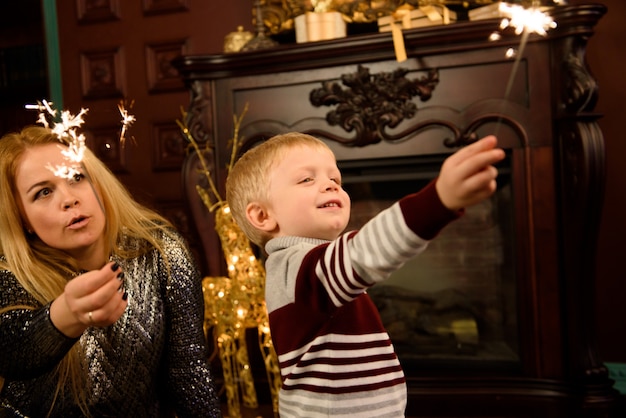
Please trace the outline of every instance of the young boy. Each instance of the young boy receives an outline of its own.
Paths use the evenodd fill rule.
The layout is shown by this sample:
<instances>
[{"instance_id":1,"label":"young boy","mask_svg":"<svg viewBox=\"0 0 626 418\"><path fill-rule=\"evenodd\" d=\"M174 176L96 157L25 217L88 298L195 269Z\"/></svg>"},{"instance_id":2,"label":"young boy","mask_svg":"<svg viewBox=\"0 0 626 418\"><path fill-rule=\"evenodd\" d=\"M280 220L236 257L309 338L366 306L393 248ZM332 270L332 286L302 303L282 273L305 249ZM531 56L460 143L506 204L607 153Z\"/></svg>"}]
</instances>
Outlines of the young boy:
<instances>
[{"instance_id":1,"label":"young boy","mask_svg":"<svg viewBox=\"0 0 626 418\"><path fill-rule=\"evenodd\" d=\"M444 226L461 215L463 209L488 197L496 190L497 169L491 165L504 158L504 152L496 147L496 137L488 136L458 151L446 159L437 178L418 193L409 195L377 215L358 231L343 233L350 217L350 198L341 186L341 177L334 154L322 141L305 134L289 133L274 137L244 154L232 168L226 184L227 200L236 221L250 240L266 250L266 299L272 338L278 355L283 383L279 396L279 413L281 417L403 417L406 405L406 386L403 372L375 307L366 292L369 287L384 280L410 258L420 253Z\"/></svg>"}]
</instances>

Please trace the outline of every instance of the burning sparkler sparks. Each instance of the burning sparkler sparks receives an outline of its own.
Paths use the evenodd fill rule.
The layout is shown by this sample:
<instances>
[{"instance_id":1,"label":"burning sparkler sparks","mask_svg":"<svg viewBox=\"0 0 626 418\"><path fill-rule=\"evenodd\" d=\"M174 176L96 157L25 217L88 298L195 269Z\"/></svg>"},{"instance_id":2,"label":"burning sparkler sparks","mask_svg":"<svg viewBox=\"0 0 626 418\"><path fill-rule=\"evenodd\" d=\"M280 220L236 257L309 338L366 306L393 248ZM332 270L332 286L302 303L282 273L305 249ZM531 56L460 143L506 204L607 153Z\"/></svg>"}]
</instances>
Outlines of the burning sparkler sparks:
<instances>
[{"instance_id":1,"label":"burning sparkler sparks","mask_svg":"<svg viewBox=\"0 0 626 418\"><path fill-rule=\"evenodd\" d=\"M83 116L88 112L88 108L82 108L78 114L74 115L68 111L62 111L60 114L60 121L57 121L57 111L54 107L52 102L44 100L35 104L27 104L25 108L31 110L35 110L39 112L37 122L50 129L67 148L62 148L61 152L68 163L67 165L49 165L47 166L56 176L68 179L73 179L76 175L81 174L82 163L86 149L85 137L82 133L78 133L77 129L81 127L84 122ZM125 142L127 130L136 120L135 116L131 115L127 109L124 100L117 105L122 118L122 127L120 135L120 142L123 146ZM133 107L134 101L131 101L129 107Z\"/></svg>"},{"instance_id":2,"label":"burning sparkler sparks","mask_svg":"<svg viewBox=\"0 0 626 418\"><path fill-rule=\"evenodd\" d=\"M86 150L85 136L81 133L77 133L77 129L81 127L84 122L83 116L88 112L88 108L81 108L80 112L75 116L68 111L62 111L60 115L60 121L56 122L57 111L53 108L53 103L43 100L35 104L27 104L24 108L32 110L37 110L39 113L37 122L50 129L59 139L62 144L67 145L67 148L61 147L61 152L68 164L64 165L55 165L49 164L45 167L52 171L55 176L72 181L77 176L84 175L88 181L103 213L106 213L105 208L84 165L83 160ZM124 145L125 135L128 127L135 121L135 116L128 114L123 101L117 106L122 116L122 130L120 136L120 142ZM132 107L133 101L130 106Z\"/></svg>"},{"instance_id":3,"label":"burning sparkler sparks","mask_svg":"<svg viewBox=\"0 0 626 418\"><path fill-rule=\"evenodd\" d=\"M550 16L537 7L524 8L524 6L501 3L500 10L505 17L502 21L500 26L501 30L512 27L518 36L524 32L529 33L535 33L542 36L546 36L548 30L556 28L557 24Z\"/></svg>"},{"instance_id":4,"label":"burning sparkler sparks","mask_svg":"<svg viewBox=\"0 0 626 418\"><path fill-rule=\"evenodd\" d=\"M548 30L556 28L557 24L552 18L539 7L533 6L526 8L522 6L509 4L503 2L499 4L499 11L504 16L500 25L500 31L510 28L514 29L516 35L521 35L520 45L517 51L511 48L506 51L506 58L516 57L513 66L506 88L504 98L506 102L510 94L517 71L526 45L530 34L534 33L542 36L546 36ZM494 41L501 39L500 32L490 35L490 40ZM501 122L501 118L497 124L494 134L497 136Z\"/></svg>"},{"instance_id":5,"label":"burning sparkler sparks","mask_svg":"<svg viewBox=\"0 0 626 418\"><path fill-rule=\"evenodd\" d=\"M24 107L29 110L37 110L39 113L37 122L40 123L46 127L49 127L48 117L53 120L56 115L56 110L52 108L53 102L48 102L44 99L42 102L38 102L36 105L28 104Z\"/></svg>"},{"instance_id":6,"label":"burning sparkler sparks","mask_svg":"<svg viewBox=\"0 0 626 418\"><path fill-rule=\"evenodd\" d=\"M77 175L81 173L79 169L83 159L86 148L84 134L75 135L77 134L73 130L68 133L71 138L67 149L62 149L61 152L65 159L72 164L68 166L64 165L57 165L53 167L50 165L47 166L56 176L68 179L72 179Z\"/></svg>"},{"instance_id":7,"label":"burning sparkler sparks","mask_svg":"<svg viewBox=\"0 0 626 418\"><path fill-rule=\"evenodd\" d=\"M39 111L38 122L47 128L50 128L55 135L64 143L68 145L67 149L62 149L61 152L69 164L63 165L47 166L56 176L68 179L72 179L77 175L81 173L80 168L86 148L84 134L75 132L84 122L83 116L89 111L83 107L78 114L74 115L67 111L62 111L60 121L56 123L55 119L57 112L53 107L53 103L44 100L34 105L26 105L25 108Z\"/></svg>"},{"instance_id":8,"label":"burning sparkler sparks","mask_svg":"<svg viewBox=\"0 0 626 418\"><path fill-rule=\"evenodd\" d=\"M129 114L129 111L125 107L125 102L121 101L118 105L119 111L122 117L122 127L120 135L120 143L124 147L126 139L125 135L128 129L136 120L134 115ZM134 100L130 102L129 107L130 109L134 104Z\"/></svg>"}]
</instances>

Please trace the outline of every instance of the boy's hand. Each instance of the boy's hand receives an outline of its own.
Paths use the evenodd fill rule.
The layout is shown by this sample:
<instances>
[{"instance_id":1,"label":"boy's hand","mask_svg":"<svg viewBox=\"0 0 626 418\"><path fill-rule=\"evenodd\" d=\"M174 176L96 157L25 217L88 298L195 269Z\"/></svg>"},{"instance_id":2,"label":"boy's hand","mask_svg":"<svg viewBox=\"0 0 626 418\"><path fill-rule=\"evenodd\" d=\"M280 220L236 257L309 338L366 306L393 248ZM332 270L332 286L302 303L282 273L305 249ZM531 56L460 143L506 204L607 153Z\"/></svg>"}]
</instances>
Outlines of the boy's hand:
<instances>
[{"instance_id":1,"label":"boy's hand","mask_svg":"<svg viewBox=\"0 0 626 418\"><path fill-rule=\"evenodd\" d=\"M496 163L504 158L505 154L502 149L496 148L497 140L495 136L490 135L481 139L476 142L461 149L450 156L444 161L438 178L436 182L436 190L444 206L453 211L459 210L477 203L492 195L496 188L497 169L492 164Z\"/></svg>"}]
</instances>

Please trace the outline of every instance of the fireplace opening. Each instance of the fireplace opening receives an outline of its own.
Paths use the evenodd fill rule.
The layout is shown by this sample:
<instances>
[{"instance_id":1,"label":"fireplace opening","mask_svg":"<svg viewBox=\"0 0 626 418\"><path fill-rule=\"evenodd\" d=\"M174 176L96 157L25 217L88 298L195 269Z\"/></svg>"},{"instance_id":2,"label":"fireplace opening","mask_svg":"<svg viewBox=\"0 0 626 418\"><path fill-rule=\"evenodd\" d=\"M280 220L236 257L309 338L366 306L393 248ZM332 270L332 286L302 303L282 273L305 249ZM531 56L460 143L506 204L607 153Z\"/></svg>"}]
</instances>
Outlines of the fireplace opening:
<instances>
[{"instance_id":1,"label":"fireplace opening","mask_svg":"<svg viewBox=\"0 0 626 418\"><path fill-rule=\"evenodd\" d=\"M499 165L498 189L491 198L466 210L463 216L446 227L429 245L425 252L411 260L387 280L367 291L377 306L403 366L408 370L415 368L470 368L520 369L516 298L516 275L514 249L513 209L510 162L508 158ZM406 194L416 192L437 176L445 155L432 155L368 160L339 161L343 184L352 199L352 214L348 230L359 228L373 216Z\"/></svg>"}]
</instances>

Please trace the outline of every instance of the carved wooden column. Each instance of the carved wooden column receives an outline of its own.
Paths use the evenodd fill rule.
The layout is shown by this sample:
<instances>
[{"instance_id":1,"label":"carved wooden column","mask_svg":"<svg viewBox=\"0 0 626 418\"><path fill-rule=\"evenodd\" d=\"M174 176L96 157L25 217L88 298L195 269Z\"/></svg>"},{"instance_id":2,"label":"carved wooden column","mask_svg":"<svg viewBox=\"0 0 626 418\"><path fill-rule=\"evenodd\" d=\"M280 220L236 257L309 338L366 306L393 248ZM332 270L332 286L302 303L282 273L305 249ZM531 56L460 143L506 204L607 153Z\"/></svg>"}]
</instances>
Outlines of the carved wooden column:
<instances>
[{"instance_id":1,"label":"carved wooden column","mask_svg":"<svg viewBox=\"0 0 626 418\"><path fill-rule=\"evenodd\" d=\"M593 6L581 6L575 9L566 9L554 17L560 24L557 38L553 41L554 49L552 72L555 76L556 119L555 126L558 134L555 140L555 145L559 167L557 178L561 186L559 198L562 216L560 223L562 230L562 287L567 313L567 369L571 374L570 378L581 383L583 392L583 401L589 416L602 416L603 409L614 402L610 388L612 383L608 378L608 370L603 364L597 349L595 332L594 289L595 259L597 238L604 195L605 173L605 161L604 138L597 122L600 115L594 112L598 94L598 87L586 64L585 56L588 39L592 36L595 23L605 11ZM574 21L580 21L581 16L585 17L585 25L569 25Z\"/></svg>"},{"instance_id":2,"label":"carved wooden column","mask_svg":"<svg viewBox=\"0 0 626 418\"><path fill-rule=\"evenodd\" d=\"M217 145L214 133L214 100L210 85L196 80L190 85L191 97L191 103L187 112L185 122L191 134L204 154L205 161L216 185L218 181L214 151ZM221 246L219 238L215 232L215 218L213 214L209 213L203 205L189 205L204 249L215 249L211 251L204 251L203 268L206 274L210 276L225 276L226 273L223 268L223 256L220 250ZM202 173L202 168L197 154L193 153L185 160L182 170L182 177L186 198L189 202L189 196L197 196L196 184L206 189L209 183Z\"/></svg>"}]
</instances>

